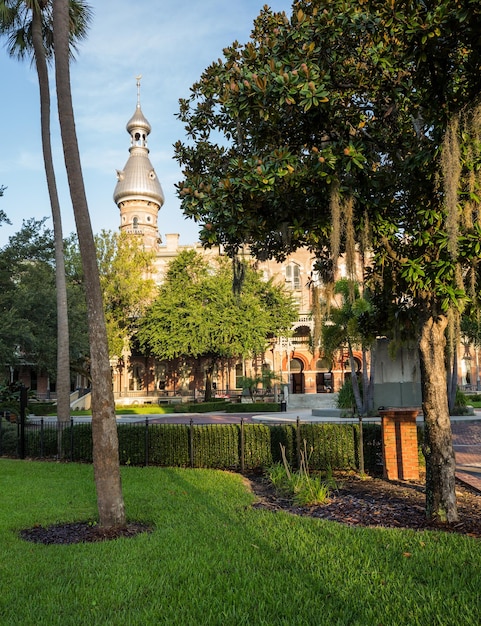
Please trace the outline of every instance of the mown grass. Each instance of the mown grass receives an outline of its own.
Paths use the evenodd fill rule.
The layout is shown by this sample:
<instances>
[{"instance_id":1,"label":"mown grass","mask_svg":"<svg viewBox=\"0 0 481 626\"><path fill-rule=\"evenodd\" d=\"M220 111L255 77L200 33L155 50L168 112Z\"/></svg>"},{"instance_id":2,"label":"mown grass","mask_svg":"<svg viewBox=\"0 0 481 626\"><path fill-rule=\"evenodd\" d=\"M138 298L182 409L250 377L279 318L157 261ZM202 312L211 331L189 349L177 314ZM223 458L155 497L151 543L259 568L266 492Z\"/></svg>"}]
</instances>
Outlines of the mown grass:
<instances>
[{"instance_id":1,"label":"mown grass","mask_svg":"<svg viewBox=\"0 0 481 626\"><path fill-rule=\"evenodd\" d=\"M140 406L135 405L124 408L116 407L116 415L139 415L162 414L169 414L174 413L174 406L144 405ZM71 412L71 416L91 416L91 410L76 410ZM56 411L48 414L51 415L56 415Z\"/></svg>"},{"instance_id":2,"label":"mown grass","mask_svg":"<svg viewBox=\"0 0 481 626\"><path fill-rule=\"evenodd\" d=\"M156 527L152 533L103 543L48 546L28 543L19 538L18 532L25 527L96 518L96 509L92 467L88 465L27 462L0 459L0 540L3 552L0 561L0 624L5 625L63 625L142 626L159 623L171 626L312 625L476 625L481 622L481 542L472 538L443 533L351 528L339 524L250 507L253 498L238 475L218 471L122 467L124 494L129 519L151 522Z\"/></svg>"}]
</instances>

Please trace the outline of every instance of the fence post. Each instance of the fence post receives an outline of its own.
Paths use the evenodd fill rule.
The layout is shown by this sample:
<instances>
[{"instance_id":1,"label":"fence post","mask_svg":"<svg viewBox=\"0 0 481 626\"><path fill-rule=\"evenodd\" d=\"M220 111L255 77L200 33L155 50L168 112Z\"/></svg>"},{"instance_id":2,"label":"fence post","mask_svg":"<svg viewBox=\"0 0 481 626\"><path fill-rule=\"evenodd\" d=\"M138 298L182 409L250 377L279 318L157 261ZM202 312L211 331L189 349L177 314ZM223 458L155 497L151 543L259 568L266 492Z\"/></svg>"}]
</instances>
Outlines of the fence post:
<instances>
[{"instance_id":1,"label":"fence post","mask_svg":"<svg viewBox=\"0 0 481 626\"><path fill-rule=\"evenodd\" d=\"M244 473L245 469L245 441L244 436L245 438L244 425L244 419L242 416L240 424L240 433L241 439L240 443L241 465L241 473Z\"/></svg>"},{"instance_id":2,"label":"fence post","mask_svg":"<svg viewBox=\"0 0 481 626\"><path fill-rule=\"evenodd\" d=\"M20 458L23 459L25 458L25 424L27 401L27 388L22 384L20 391Z\"/></svg>"},{"instance_id":3,"label":"fence post","mask_svg":"<svg viewBox=\"0 0 481 626\"><path fill-rule=\"evenodd\" d=\"M301 462L301 447L300 426L300 420L299 416L297 416L296 421L296 446L297 464L297 468L300 468Z\"/></svg>"},{"instance_id":4,"label":"fence post","mask_svg":"<svg viewBox=\"0 0 481 626\"><path fill-rule=\"evenodd\" d=\"M194 447L193 426L193 420L191 417L190 422L189 437L190 459L190 465L192 469L194 466Z\"/></svg>"},{"instance_id":5,"label":"fence post","mask_svg":"<svg viewBox=\"0 0 481 626\"><path fill-rule=\"evenodd\" d=\"M74 460L74 421L72 416L70 419L70 459L72 463Z\"/></svg>"},{"instance_id":6,"label":"fence post","mask_svg":"<svg viewBox=\"0 0 481 626\"><path fill-rule=\"evenodd\" d=\"M3 454L3 418L0 414L0 455Z\"/></svg>"},{"instance_id":7,"label":"fence post","mask_svg":"<svg viewBox=\"0 0 481 626\"><path fill-rule=\"evenodd\" d=\"M145 420L145 435L144 442L145 462L145 466L147 467L149 463L148 447L149 441L149 435L148 430L149 426L148 417L146 417Z\"/></svg>"},{"instance_id":8,"label":"fence post","mask_svg":"<svg viewBox=\"0 0 481 626\"><path fill-rule=\"evenodd\" d=\"M41 417L40 424L40 458L44 458L44 419L45 418Z\"/></svg>"},{"instance_id":9,"label":"fence post","mask_svg":"<svg viewBox=\"0 0 481 626\"><path fill-rule=\"evenodd\" d=\"M359 470L361 474L364 474L364 460L363 437L363 423L362 416L360 413L359 418Z\"/></svg>"}]
</instances>

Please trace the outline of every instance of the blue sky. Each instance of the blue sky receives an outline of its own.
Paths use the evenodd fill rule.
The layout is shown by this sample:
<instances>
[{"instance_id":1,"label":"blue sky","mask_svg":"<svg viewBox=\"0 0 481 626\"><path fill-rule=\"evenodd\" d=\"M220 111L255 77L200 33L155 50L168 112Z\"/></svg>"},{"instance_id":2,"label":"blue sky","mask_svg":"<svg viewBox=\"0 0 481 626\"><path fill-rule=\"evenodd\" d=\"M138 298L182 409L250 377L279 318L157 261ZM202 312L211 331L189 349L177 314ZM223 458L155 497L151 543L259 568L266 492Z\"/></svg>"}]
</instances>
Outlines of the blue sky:
<instances>
[{"instance_id":1,"label":"blue sky","mask_svg":"<svg viewBox=\"0 0 481 626\"><path fill-rule=\"evenodd\" d=\"M222 56L222 49L235 41L248 42L253 23L265 0L179 0L168 4L154 0L133 3L129 0L90 0L94 15L88 39L82 43L71 71L73 99L86 190L94 233L119 228L119 213L112 196L116 181L116 169L123 169L128 157L129 139L125 126L135 110L137 94L135 76L142 74L141 109L153 128L149 138L150 158L163 187L165 202L159 216L159 233L179 233L181 244L197 242L197 225L183 216L174 186L181 178L181 171L173 157L173 143L185 138L183 126L176 118L179 98L188 97L190 88L206 67ZM47 217L51 227L50 209L41 150L38 84L35 70L27 63L9 59L3 45L0 52L1 96L0 184L7 187L0 205L12 222L12 226L2 225L0 229L0 247L6 244L9 236L20 230L23 219ZM52 136L57 179L61 204L64 236L74 231L75 225L66 181L56 116L56 103L53 99ZM270 0L272 10L290 12L291 0Z\"/></svg>"}]
</instances>

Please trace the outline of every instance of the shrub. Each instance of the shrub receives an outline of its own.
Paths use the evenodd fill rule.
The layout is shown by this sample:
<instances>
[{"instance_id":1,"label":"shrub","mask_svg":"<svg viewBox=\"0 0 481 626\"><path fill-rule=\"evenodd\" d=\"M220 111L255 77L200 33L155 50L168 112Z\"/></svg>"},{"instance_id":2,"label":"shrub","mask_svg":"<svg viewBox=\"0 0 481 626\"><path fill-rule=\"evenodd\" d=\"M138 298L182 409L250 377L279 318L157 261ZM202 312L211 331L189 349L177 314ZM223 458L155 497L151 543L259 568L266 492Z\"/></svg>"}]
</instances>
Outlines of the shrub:
<instances>
[{"instance_id":1,"label":"shrub","mask_svg":"<svg viewBox=\"0 0 481 626\"><path fill-rule=\"evenodd\" d=\"M0 454L10 456L17 456L17 426L8 422L4 417L0 417Z\"/></svg>"},{"instance_id":2,"label":"shrub","mask_svg":"<svg viewBox=\"0 0 481 626\"><path fill-rule=\"evenodd\" d=\"M299 506L308 506L324 504L330 497L331 489L336 487L335 483L330 475L326 481L319 475L311 475L309 468L309 457L312 450L308 453L306 440L301 451L301 463L298 471L293 472L287 460L285 452L285 448L281 445L281 449L282 463L277 463L267 470L267 474L275 489L283 495L291 497L294 503Z\"/></svg>"},{"instance_id":3,"label":"shrub","mask_svg":"<svg viewBox=\"0 0 481 626\"><path fill-rule=\"evenodd\" d=\"M244 468L252 470L269 466L273 463L272 456L271 428L266 425L246 424L243 426L244 436Z\"/></svg>"},{"instance_id":4,"label":"shrub","mask_svg":"<svg viewBox=\"0 0 481 626\"><path fill-rule=\"evenodd\" d=\"M130 465L153 464L172 467L184 467L188 466L237 470L243 467L247 470L263 469L283 462L283 454L289 466L300 468L302 441L309 451L309 465L314 470L346 470L358 467L359 428L357 424L341 424L309 423L268 425L264 424L159 424L143 422L137 423L119 424L118 429L120 463ZM92 462L92 429L90 423L69 424L61 433L63 457L69 460L83 462ZM25 431L25 452L27 456L44 457L57 456L57 424L46 421L45 425L27 424ZM381 462L380 426L364 424L364 459L366 472L378 469ZM0 422L0 454L15 456L18 451L18 427L2 418Z\"/></svg>"},{"instance_id":5,"label":"shrub","mask_svg":"<svg viewBox=\"0 0 481 626\"><path fill-rule=\"evenodd\" d=\"M149 426L148 436L149 450L148 455L150 463L167 467L186 467L190 465L189 442L189 437L190 429L189 425L181 424L156 424Z\"/></svg>"},{"instance_id":6,"label":"shrub","mask_svg":"<svg viewBox=\"0 0 481 626\"><path fill-rule=\"evenodd\" d=\"M228 404L225 400L218 399L211 401L207 402L179 404L174 405L174 413L208 413L214 411L225 411Z\"/></svg>"},{"instance_id":7,"label":"shrub","mask_svg":"<svg viewBox=\"0 0 481 626\"><path fill-rule=\"evenodd\" d=\"M357 450L355 432L357 425L351 424L310 423L312 424L300 424L300 441L305 441L308 448L311 452L310 460L313 467L320 469L329 467L334 469L356 468Z\"/></svg>"},{"instance_id":8,"label":"shrub","mask_svg":"<svg viewBox=\"0 0 481 626\"><path fill-rule=\"evenodd\" d=\"M238 413L273 412L280 412L280 403L268 402L253 402L255 403L237 404L227 404L224 410L228 413Z\"/></svg>"},{"instance_id":9,"label":"shrub","mask_svg":"<svg viewBox=\"0 0 481 626\"><path fill-rule=\"evenodd\" d=\"M344 409L352 411L355 409L356 405L352 383L351 379L346 379L343 384L338 393L337 404L338 408ZM362 396L362 389L360 384L360 390Z\"/></svg>"},{"instance_id":10,"label":"shrub","mask_svg":"<svg viewBox=\"0 0 481 626\"><path fill-rule=\"evenodd\" d=\"M30 402L28 405L28 411L32 414L38 416L45 416L50 414L54 414L56 411L56 404L53 402Z\"/></svg>"},{"instance_id":11,"label":"shrub","mask_svg":"<svg viewBox=\"0 0 481 626\"><path fill-rule=\"evenodd\" d=\"M193 466L198 468L202 467L207 468L232 469L238 468L240 464L239 453L239 429L237 425L231 424L209 424L205 425L193 425L192 428Z\"/></svg>"}]
</instances>

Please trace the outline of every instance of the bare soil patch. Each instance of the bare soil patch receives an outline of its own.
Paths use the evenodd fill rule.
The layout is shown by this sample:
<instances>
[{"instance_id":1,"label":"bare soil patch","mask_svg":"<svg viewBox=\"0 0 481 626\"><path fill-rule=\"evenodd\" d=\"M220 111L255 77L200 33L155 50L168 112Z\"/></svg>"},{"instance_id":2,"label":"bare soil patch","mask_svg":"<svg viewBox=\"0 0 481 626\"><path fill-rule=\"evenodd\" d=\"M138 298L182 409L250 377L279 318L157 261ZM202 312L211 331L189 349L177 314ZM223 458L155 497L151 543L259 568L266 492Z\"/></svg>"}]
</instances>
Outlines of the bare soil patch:
<instances>
[{"instance_id":1,"label":"bare soil patch","mask_svg":"<svg viewBox=\"0 0 481 626\"><path fill-rule=\"evenodd\" d=\"M459 519L458 523L450 524L428 521L425 516L425 489L423 481L413 482L388 481L381 478L370 478L362 479L355 475L335 476L338 487L332 494L328 502L323 505L307 507L296 506L287 498L278 495L266 478L259 476L249 476L251 487L257 498L254 507L268 509L274 511L283 510L298 515L306 516L338 522L350 526L397 528L420 530L441 530L481 538L481 494L457 481L456 489Z\"/></svg>"}]
</instances>

